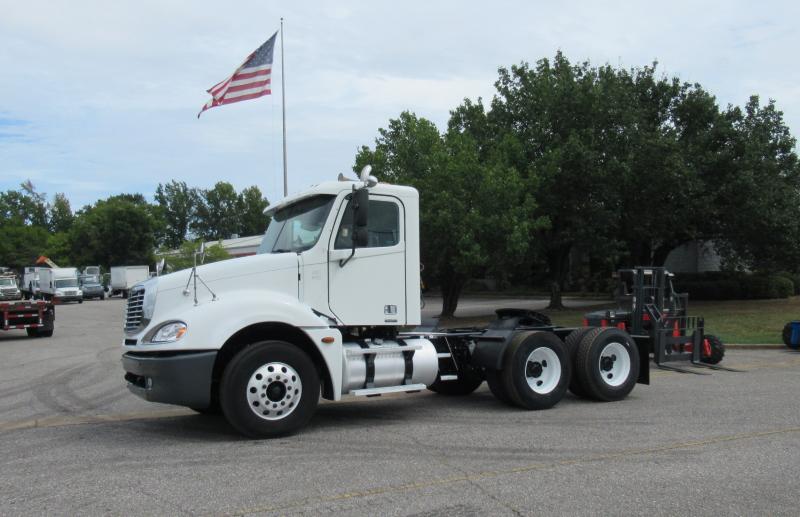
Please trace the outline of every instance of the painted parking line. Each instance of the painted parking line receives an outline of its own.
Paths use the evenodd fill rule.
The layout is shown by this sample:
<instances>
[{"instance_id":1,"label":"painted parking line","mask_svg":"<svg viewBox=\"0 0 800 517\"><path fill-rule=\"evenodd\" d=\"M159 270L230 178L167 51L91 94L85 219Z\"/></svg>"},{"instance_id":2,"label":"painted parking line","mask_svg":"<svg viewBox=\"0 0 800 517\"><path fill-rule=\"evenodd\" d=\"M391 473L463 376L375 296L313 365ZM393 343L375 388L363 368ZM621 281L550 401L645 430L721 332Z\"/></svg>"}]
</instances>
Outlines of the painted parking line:
<instances>
[{"instance_id":1,"label":"painted parking line","mask_svg":"<svg viewBox=\"0 0 800 517\"><path fill-rule=\"evenodd\" d=\"M441 486L451 485L463 482L472 482L539 471L546 471L558 468L610 460L621 460L640 456L664 453L672 451L706 447L719 444L747 440L762 439L778 435L800 434L800 427L786 428L722 436L701 440L674 443L651 448L629 449L613 453L583 456L574 459L545 463L537 463L511 468L479 472L449 477L434 478L418 482L396 485L390 485L362 490L353 490L332 495L301 499L279 504L241 508L222 513L222 515L234 516L293 510L307 506L361 498L392 493L408 492ZM216 511L213 515L219 515Z\"/></svg>"}]
</instances>

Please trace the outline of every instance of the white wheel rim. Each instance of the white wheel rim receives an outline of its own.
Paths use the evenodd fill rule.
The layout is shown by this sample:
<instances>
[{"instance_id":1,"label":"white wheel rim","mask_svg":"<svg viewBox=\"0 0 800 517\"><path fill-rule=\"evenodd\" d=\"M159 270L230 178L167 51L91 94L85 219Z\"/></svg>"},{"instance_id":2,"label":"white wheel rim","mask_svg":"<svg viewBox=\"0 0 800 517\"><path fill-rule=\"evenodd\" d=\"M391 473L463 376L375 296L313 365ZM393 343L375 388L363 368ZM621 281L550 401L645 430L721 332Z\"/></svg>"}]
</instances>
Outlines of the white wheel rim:
<instances>
[{"instance_id":1,"label":"white wheel rim","mask_svg":"<svg viewBox=\"0 0 800 517\"><path fill-rule=\"evenodd\" d=\"M246 397L249 408L260 418L272 421L284 419L295 410L302 394L302 385L299 374L289 365L279 362L272 362L263 365L252 374L246 388Z\"/></svg>"},{"instance_id":2,"label":"white wheel rim","mask_svg":"<svg viewBox=\"0 0 800 517\"><path fill-rule=\"evenodd\" d=\"M625 383L628 379L631 369L631 362L630 355L627 349L623 344L617 342L613 342L606 345L601 352L598 364L601 378L608 386L617 387Z\"/></svg>"},{"instance_id":3,"label":"white wheel rim","mask_svg":"<svg viewBox=\"0 0 800 517\"><path fill-rule=\"evenodd\" d=\"M526 363L525 372L527 383L531 390L538 394L547 394L553 391L559 383L562 373L561 364L557 355L552 349L544 347L540 347L533 350L527 359Z\"/></svg>"}]
</instances>

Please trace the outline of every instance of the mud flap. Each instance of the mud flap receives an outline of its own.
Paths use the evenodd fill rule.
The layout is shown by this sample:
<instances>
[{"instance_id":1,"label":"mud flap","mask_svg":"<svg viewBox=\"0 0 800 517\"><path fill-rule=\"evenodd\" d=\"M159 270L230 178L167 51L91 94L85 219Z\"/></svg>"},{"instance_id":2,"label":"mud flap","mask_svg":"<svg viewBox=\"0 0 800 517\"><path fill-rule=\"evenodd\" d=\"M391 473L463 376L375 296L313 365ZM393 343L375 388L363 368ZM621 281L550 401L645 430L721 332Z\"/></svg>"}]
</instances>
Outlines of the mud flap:
<instances>
[{"instance_id":1,"label":"mud flap","mask_svg":"<svg viewBox=\"0 0 800 517\"><path fill-rule=\"evenodd\" d=\"M650 354L651 352L649 339L634 339L638 350L640 364L639 375L636 383L648 385L650 384Z\"/></svg>"}]
</instances>

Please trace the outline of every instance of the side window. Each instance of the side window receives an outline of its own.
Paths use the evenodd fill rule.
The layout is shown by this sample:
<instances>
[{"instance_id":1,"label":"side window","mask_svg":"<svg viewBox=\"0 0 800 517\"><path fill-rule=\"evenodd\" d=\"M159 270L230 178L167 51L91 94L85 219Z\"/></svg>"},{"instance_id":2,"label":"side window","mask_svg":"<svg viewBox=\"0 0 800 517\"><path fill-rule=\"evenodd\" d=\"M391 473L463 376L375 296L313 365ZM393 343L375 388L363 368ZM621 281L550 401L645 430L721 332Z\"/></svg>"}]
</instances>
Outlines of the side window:
<instances>
[{"instance_id":1,"label":"side window","mask_svg":"<svg viewBox=\"0 0 800 517\"><path fill-rule=\"evenodd\" d=\"M398 244L400 240L399 206L395 202L374 200L370 199L369 204L368 237L368 247L389 247ZM334 249L352 249L352 241L351 237L353 214L349 201L338 229Z\"/></svg>"}]
</instances>

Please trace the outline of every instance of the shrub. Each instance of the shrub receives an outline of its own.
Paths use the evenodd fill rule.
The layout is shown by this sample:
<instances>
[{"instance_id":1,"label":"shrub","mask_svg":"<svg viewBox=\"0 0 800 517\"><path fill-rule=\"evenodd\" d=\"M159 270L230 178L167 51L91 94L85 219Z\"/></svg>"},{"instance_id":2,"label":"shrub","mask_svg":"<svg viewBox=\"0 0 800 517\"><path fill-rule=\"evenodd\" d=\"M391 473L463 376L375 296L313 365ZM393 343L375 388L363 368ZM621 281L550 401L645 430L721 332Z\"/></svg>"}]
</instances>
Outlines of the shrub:
<instances>
[{"instance_id":1,"label":"shrub","mask_svg":"<svg viewBox=\"0 0 800 517\"><path fill-rule=\"evenodd\" d=\"M781 276L775 276L769 277L770 289L770 294L772 294L774 298L787 298L795 294L795 285L791 279Z\"/></svg>"},{"instance_id":2,"label":"shrub","mask_svg":"<svg viewBox=\"0 0 800 517\"><path fill-rule=\"evenodd\" d=\"M786 298L795 294L800 283L796 283L785 274L777 275L751 274L736 272L711 272L696 274L679 274L674 282L676 290L688 293L691 300L721 300Z\"/></svg>"}]
</instances>

